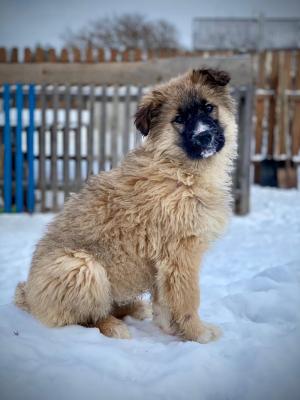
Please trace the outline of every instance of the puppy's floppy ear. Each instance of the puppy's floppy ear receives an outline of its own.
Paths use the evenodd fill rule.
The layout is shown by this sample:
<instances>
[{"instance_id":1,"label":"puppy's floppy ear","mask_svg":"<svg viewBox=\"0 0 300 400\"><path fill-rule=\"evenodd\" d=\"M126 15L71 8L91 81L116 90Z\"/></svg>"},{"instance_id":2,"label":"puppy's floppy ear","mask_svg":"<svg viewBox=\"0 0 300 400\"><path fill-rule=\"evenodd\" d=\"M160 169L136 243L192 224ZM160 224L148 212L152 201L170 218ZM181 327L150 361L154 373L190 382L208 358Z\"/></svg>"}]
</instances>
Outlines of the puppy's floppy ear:
<instances>
[{"instance_id":1,"label":"puppy's floppy ear","mask_svg":"<svg viewBox=\"0 0 300 400\"><path fill-rule=\"evenodd\" d=\"M156 90L154 90L144 97L137 110L135 116L135 125L137 129L143 136L147 136L155 121L155 119L159 114L161 105L163 101L163 97L162 93Z\"/></svg>"},{"instance_id":2,"label":"puppy's floppy ear","mask_svg":"<svg viewBox=\"0 0 300 400\"><path fill-rule=\"evenodd\" d=\"M191 79L193 83L197 83L199 81L200 77L204 80L204 82L211 85L212 86L226 86L229 82L231 78L229 74L225 71L214 69L210 69L209 68L205 69L193 70L191 75Z\"/></svg>"},{"instance_id":3,"label":"puppy's floppy ear","mask_svg":"<svg viewBox=\"0 0 300 400\"><path fill-rule=\"evenodd\" d=\"M139 105L135 115L135 120L134 122L137 129L143 136L147 136L149 132L151 124L152 114L152 104L150 103L148 104L143 104Z\"/></svg>"}]
</instances>

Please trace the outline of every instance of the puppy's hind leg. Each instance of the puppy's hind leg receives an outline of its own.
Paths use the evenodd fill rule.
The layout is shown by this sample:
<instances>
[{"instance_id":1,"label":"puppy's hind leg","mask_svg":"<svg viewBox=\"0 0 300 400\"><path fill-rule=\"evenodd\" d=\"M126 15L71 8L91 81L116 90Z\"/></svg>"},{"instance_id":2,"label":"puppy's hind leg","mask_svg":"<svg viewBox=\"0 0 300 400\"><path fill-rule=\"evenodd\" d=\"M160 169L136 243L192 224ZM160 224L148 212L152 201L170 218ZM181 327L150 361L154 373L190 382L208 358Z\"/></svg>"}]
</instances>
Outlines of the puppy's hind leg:
<instances>
[{"instance_id":1,"label":"puppy's hind leg","mask_svg":"<svg viewBox=\"0 0 300 400\"><path fill-rule=\"evenodd\" d=\"M122 305L118 305L116 304L113 306L112 313L116 318L123 318L127 316L130 316L134 318L139 320L143 320L148 318L152 318L152 309L151 304L147 302L140 299L136 299L129 303L124 304Z\"/></svg>"},{"instance_id":2,"label":"puppy's hind leg","mask_svg":"<svg viewBox=\"0 0 300 400\"><path fill-rule=\"evenodd\" d=\"M57 249L50 255L45 254L34 260L34 264L25 287L21 285L18 288L16 299L17 305L23 305L19 298L25 298L31 313L38 318L48 326L61 326L75 324L86 324L91 320L94 324L100 319L105 318L110 315L112 303L110 284L104 267L90 255L82 251L73 251L62 249ZM24 292L21 297L19 294Z\"/></svg>"}]
</instances>

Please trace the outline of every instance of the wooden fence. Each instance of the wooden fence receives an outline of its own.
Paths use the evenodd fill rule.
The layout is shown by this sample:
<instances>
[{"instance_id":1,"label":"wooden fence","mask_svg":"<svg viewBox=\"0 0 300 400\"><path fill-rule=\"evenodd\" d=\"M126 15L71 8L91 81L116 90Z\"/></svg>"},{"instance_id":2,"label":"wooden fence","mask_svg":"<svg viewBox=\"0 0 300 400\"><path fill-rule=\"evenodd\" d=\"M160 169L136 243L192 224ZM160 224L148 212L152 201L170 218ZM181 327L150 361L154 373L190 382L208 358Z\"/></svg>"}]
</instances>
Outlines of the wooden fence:
<instances>
[{"instance_id":1,"label":"wooden fence","mask_svg":"<svg viewBox=\"0 0 300 400\"><path fill-rule=\"evenodd\" d=\"M252 142L252 160L255 165L256 181L259 182L260 164L263 160L273 160L283 163L288 171L300 162L300 49L290 50L264 51L250 54L256 71L256 85L254 115L254 126ZM12 64L19 63L31 64L38 63L53 63L57 64L76 63L88 64L143 61L182 56L190 57L195 56L202 57L221 56L225 57L232 56L235 52L231 50L227 51L197 51L191 52L174 49L167 49L143 51L139 49L126 50L122 52L114 49L80 49L76 48L70 49L64 48L59 52L54 49L47 49L37 48L33 50L26 48L21 52L16 48L10 49L0 48L0 63L8 63Z\"/></svg>"},{"instance_id":2,"label":"wooden fence","mask_svg":"<svg viewBox=\"0 0 300 400\"><path fill-rule=\"evenodd\" d=\"M61 208L65 197L72 191L77 191L89 174L114 167L128 150L137 145L142 136L136 134L132 118L140 97L149 86L177 75L191 68L198 68L204 64L203 59L198 57L178 57L171 59L161 59L149 62L82 64L35 63L31 64L0 64L0 84L5 82L4 89L0 86L0 99L6 112L0 125L0 134L3 138L2 153L5 152L4 170L11 169L11 175L7 177L0 171L0 188L4 188L5 210L32 211L28 202L32 192L29 186L30 174L34 175L35 210L46 211L55 211ZM249 175L252 98L252 69L248 57L206 59L204 65L230 70L233 74L234 93L239 106L239 114L240 136L239 140L240 157L238 161L235 183L236 211L242 214L249 210ZM16 186L21 182L23 189L18 191ZM22 171L18 161L22 157ZM11 188L7 196L7 186ZM30 103L35 105L33 112ZM16 80L22 84L15 85Z\"/></svg>"},{"instance_id":3,"label":"wooden fence","mask_svg":"<svg viewBox=\"0 0 300 400\"><path fill-rule=\"evenodd\" d=\"M286 50L284 51L265 51L256 56L257 70L255 119L254 123L255 131L252 159L255 164L256 181L259 182L261 171L261 162L264 160L270 160L275 161L281 164L283 168L279 169L279 176L278 177L280 186L296 186L297 182L296 169L300 162L300 50Z\"/></svg>"},{"instance_id":4,"label":"wooden fence","mask_svg":"<svg viewBox=\"0 0 300 400\"><path fill-rule=\"evenodd\" d=\"M143 50L139 49L135 49L120 51L113 49L105 49L101 48L97 49L91 48L82 49L76 48L69 49L63 48L59 51L53 48L45 49L39 47L33 50L25 47L23 51L17 48L7 49L3 47L0 47L0 63L64 63L91 63L114 62L124 62L145 61L149 60L182 56L195 56L199 57L224 56L230 56L234 55L234 51L187 51L176 49Z\"/></svg>"},{"instance_id":5,"label":"wooden fence","mask_svg":"<svg viewBox=\"0 0 300 400\"><path fill-rule=\"evenodd\" d=\"M25 210L33 211L33 205L27 201L32 198L33 189L28 184L30 176L35 175L36 179L35 191L36 209L41 211L58 210L69 193L77 191L89 175L115 167L127 152L139 144L141 136L136 133L132 119L138 101L144 88L128 86L122 87L117 86L79 85L11 85L5 84L3 92L5 119L3 134L4 150L4 164L2 180L4 187L4 211L11 212L13 203L17 212Z\"/></svg>"}]
</instances>

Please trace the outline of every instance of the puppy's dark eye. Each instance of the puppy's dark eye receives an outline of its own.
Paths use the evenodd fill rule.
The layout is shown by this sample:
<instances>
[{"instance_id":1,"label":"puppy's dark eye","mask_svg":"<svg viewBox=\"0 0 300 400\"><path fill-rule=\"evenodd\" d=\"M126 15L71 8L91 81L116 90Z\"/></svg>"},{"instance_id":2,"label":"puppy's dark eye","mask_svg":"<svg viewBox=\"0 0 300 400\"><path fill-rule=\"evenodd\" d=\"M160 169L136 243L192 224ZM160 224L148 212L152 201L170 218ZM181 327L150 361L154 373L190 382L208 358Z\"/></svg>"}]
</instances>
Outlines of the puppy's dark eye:
<instances>
[{"instance_id":1,"label":"puppy's dark eye","mask_svg":"<svg viewBox=\"0 0 300 400\"><path fill-rule=\"evenodd\" d=\"M178 124L183 124L184 122L184 120L182 116L178 115L176 115L172 122L174 122Z\"/></svg>"},{"instance_id":2,"label":"puppy's dark eye","mask_svg":"<svg viewBox=\"0 0 300 400\"><path fill-rule=\"evenodd\" d=\"M212 104L208 103L205 105L205 110L207 113L211 113L213 111L214 107Z\"/></svg>"}]
</instances>

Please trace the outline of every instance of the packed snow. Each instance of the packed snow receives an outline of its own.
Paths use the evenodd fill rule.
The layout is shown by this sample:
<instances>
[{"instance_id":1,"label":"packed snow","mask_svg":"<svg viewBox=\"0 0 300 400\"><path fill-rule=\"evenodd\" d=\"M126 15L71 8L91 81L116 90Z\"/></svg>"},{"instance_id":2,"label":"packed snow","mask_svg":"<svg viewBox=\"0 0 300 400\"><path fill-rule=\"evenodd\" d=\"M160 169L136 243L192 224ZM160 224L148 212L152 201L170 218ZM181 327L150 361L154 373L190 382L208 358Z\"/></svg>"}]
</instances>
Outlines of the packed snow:
<instances>
[{"instance_id":1,"label":"packed snow","mask_svg":"<svg viewBox=\"0 0 300 400\"><path fill-rule=\"evenodd\" d=\"M184 342L163 333L148 320L139 322L127 316L126 321L133 336L132 340L118 340L105 337L96 329L73 326L50 330L30 315L16 308L11 302L16 283L26 278L34 245L51 219L52 215L0 215L0 222L0 351L0 396L1 400L82 399L133 399L261 400L296 400L300 397L300 192L295 190L266 189L254 187L252 191L252 213L245 217L234 217L226 234L216 244L206 256L201 277L202 299L200 313L203 319L216 324L223 330L223 336L218 341L203 345L191 342Z\"/></svg>"}]
</instances>

